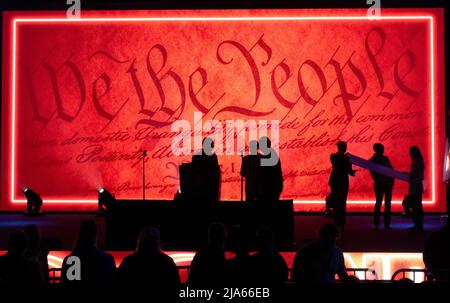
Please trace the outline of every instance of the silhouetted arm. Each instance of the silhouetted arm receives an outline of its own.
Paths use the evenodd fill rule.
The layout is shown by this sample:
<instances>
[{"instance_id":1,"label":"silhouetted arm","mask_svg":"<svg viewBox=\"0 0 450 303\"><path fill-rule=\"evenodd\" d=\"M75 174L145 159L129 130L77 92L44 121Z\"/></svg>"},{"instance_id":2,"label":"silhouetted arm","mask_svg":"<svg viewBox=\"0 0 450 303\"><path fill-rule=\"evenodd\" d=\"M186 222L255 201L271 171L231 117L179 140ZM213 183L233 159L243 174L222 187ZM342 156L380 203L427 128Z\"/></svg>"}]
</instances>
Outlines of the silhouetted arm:
<instances>
[{"instance_id":1,"label":"silhouetted arm","mask_svg":"<svg viewBox=\"0 0 450 303\"><path fill-rule=\"evenodd\" d=\"M347 170L349 175L354 176L356 171L354 169L353 171L352 165L348 156L346 156L346 162Z\"/></svg>"}]
</instances>

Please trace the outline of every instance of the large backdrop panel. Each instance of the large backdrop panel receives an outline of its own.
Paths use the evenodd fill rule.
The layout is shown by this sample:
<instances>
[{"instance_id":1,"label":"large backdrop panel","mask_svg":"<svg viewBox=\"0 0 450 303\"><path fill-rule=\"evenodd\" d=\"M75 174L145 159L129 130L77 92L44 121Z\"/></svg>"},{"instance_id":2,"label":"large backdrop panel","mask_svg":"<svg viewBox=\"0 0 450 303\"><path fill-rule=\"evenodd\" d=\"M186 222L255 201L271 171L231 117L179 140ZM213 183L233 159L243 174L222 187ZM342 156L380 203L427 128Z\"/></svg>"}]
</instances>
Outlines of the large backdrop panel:
<instances>
[{"instance_id":1,"label":"large backdrop panel","mask_svg":"<svg viewBox=\"0 0 450 303\"><path fill-rule=\"evenodd\" d=\"M234 147L227 146L227 137L237 137L225 129L226 120L240 120L260 126L279 119L279 140L273 140L279 149L284 177L283 199L294 199L297 210L321 210L328 190L327 182L331 166L329 158L338 140L347 140L350 153L368 159L372 154L372 144L381 142L395 169L409 171L410 162L408 150L411 145L420 146L426 163L424 203L427 211L444 210L442 173L444 158L443 14L441 9L383 9L379 20L367 20L365 10L278 10L230 11L82 11L82 19L66 19L66 12L6 12L3 19L2 148L1 209L23 207L22 187L29 186L41 194L48 208L72 210L95 208L97 188L104 187L121 199L139 199L142 195L142 150L148 150L145 165L147 199L172 200L179 186L178 165L190 160L191 155L179 156L172 154L171 144L181 133L170 131L174 121L181 120L194 131L200 127L195 117L201 117L203 126L213 119L224 123L223 138L215 144L230 154L218 157L222 172L221 200L241 200L240 157L237 139ZM360 170L350 182L349 210L362 211L373 208L373 184L368 171ZM397 180L394 190L395 209L399 211L400 203L407 190L407 183Z\"/></svg>"}]
</instances>

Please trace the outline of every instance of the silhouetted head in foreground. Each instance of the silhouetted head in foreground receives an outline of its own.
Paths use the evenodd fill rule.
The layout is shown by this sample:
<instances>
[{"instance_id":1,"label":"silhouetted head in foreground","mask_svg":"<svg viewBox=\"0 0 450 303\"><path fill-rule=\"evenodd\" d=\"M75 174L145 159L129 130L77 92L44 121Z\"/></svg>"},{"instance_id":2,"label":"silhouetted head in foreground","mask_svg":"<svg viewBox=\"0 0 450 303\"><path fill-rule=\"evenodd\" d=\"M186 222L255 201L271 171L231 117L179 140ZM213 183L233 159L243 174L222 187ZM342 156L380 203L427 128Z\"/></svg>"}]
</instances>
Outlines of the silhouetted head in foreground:
<instances>
[{"instance_id":1,"label":"silhouetted head in foreground","mask_svg":"<svg viewBox=\"0 0 450 303\"><path fill-rule=\"evenodd\" d=\"M263 227L257 231L256 239L256 243L258 251L261 253L271 253L273 252L275 247L274 242L274 236L272 230L268 227Z\"/></svg>"},{"instance_id":2,"label":"silhouetted head in foreground","mask_svg":"<svg viewBox=\"0 0 450 303\"><path fill-rule=\"evenodd\" d=\"M339 236L339 231L338 227L334 224L330 223L327 223L322 226L319 232L320 240L321 243L327 247L331 248L335 246L336 244L336 240Z\"/></svg>"},{"instance_id":3,"label":"silhouetted head in foreground","mask_svg":"<svg viewBox=\"0 0 450 303\"><path fill-rule=\"evenodd\" d=\"M143 252L156 252L160 251L160 232L157 228L149 226L150 227L144 227L139 233L138 237L137 250Z\"/></svg>"},{"instance_id":4,"label":"silhouetted head in foreground","mask_svg":"<svg viewBox=\"0 0 450 303\"><path fill-rule=\"evenodd\" d=\"M373 149L376 154L380 156L382 156L384 153L384 145L380 143L376 143L373 145Z\"/></svg>"},{"instance_id":5,"label":"silhouetted head in foreground","mask_svg":"<svg viewBox=\"0 0 450 303\"><path fill-rule=\"evenodd\" d=\"M347 149L347 143L344 141L339 141L337 144L338 152L341 153L346 153Z\"/></svg>"},{"instance_id":6,"label":"silhouetted head in foreground","mask_svg":"<svg viewBox=\"0 0 450 303\"><path fill-rule=\"evenodd\" d=\"M423 159L423 157L420 150L418 146L411 146L409 150L409 154L412 159L422 161Z\"/></svg>"},{"instance_id":7,"label":"silhouetted head in foreground","mask_svg":"<svg viewBox=\"0 0 450 303\"><path fill-rule=\"evenodd\" d=\"M97 244L98 232L96 223L92 220L85 220L81 222L78 239L78 248L90 247L98 245Z\"/></svg>"},{"instance_id":8,"label":"silhouetted head in foreground","mask_svg":"<svg viewBox=\"0 0 450 303\"><path fill-rule=\"evenodd\" d=\"M24 254L26 249L27 249L28 243L28 238L26 234L21 231L17 231L10 234L8 242L9 250L9 252Z\"/></svg>"},{"instance_id":9,"label":"silhouetted head in foreground","mask_svg":"<svg viewBox=\"0 0 450 303\"><path fill-rule=\"evenodd\" d=\"M227 233L226 229L224 225L216 222L217 223L213 223L209 226L208 233L208 246L213 249L218 250L223 250L225 245L225 242L227 237Z\"/></svg>"}]
</instances>

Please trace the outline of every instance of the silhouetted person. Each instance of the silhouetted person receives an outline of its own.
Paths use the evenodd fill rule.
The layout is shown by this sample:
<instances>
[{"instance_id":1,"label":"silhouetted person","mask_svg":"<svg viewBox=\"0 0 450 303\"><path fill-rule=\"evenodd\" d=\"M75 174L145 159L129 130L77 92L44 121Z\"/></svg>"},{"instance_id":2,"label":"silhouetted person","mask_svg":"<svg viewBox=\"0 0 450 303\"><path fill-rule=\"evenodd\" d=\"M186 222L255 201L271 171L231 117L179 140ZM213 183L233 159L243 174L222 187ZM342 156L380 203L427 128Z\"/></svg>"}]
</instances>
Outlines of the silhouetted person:
<instances>
[{"instance_id":1,"label":"silhouetted person","mask_svg":"<svg viewBox=\"0 0 450 303\"><path fill-rule=\"evenodd\" d=\"M225 274L225 250L224 252L225 241L227 237L227 232L224 225L219 223L213 223L209 226L208 235L208 241L207 246L196 253L191 264L189 276L189 282L195 287L217 287L222 286L226 277Z\"/></svg>"},{"instance_id":2,"label":"silhouetted person","mask_svg":"<svg viewBox=\"0 0 450 303\"><path fill-rule=\"evenodd\" d=\"M426 268L431 271L436 270L442 270L447 271L447 273L440 271L433 272L433 277L438 280L450 280L450 224L448 220L446 224L441 230L432 233L426 241L423 253L423 260Z\"/></svg>"},{"instance_id":3,"label":"silhouetted person","mask_svg":"<svg viewBox=\"0 0 450 303\"><path fill-rule=\"evenodd\" d=\"M287 264L281 255L275 250L274 237L272 230L266 226L258 230L256 239L257 251L252 257L255 270L254 274L255 278L254 285L273 286L279 286L286 282L289 274Z\"/></svg>"},{"instance_id":4,"label":"silhouetted person","mask_svg":"<svg viewBox=\"0 0 450 303\"><path fill-rule=\"evenodd\" d=\"M351 163L347 154L347 143L343 141L339 141L337 145L338 151L337 153L331 154L330 158L332 166L331 174L328 183L331 189L331 197L334 208L334 221L337 226L341 228L345 226L346 205L349 188L349 175L354 176L355 172L352 168Z\"/></svg>"},{"instance_id":5,"label":"silhouetted person","mask_svg":"<svg viewBox=\"0 0 450 303\"><path fill-rule=\"evenodd\" d=\"M245 178L245 193L247 202L255 202L257 196L259 183L260 179L261 159L261 155L258 151L259 147L258 141L253 140L249 142L249 155L244 156L242 159L241 170L240 172L241 176Z\"/></svg>"},{"instance_id":6,"label":"silhouetted person","mask_svg":"<svg viewBox=\"0 0 450 303\"><path fill-rule=\"evenodd\" d=\"M391 217L391 209L392 191L394 183L394 179L384 175L371 171L371 175L374 181L374 187L376 202L374 210L374 224L377 229L380 224L380 216L382 201L383 203L383 196L385 200L384 213L384 223L385 229L390 229ZM388 157L384 155L384 146L379 143L374 143L373 149L375 153L370 159L370 161L375 163L381 165L392 168L392 166Z\"/></svg>"},{"instance_id":7,"label":"silhouetted person","mask_svg":"<svg viewBox=\"0 0 450 303\"><path fill-rule=\"evenodd\" d=\"M249 253L248 246L248 240L241 228L240 228L229 234L229 250L234 253L236 256L226 261L225 265L226 273L226 284L228 285L247 286L253 282L254 275L254 271L253 260Z\"/></svg>"},{"instance_id":8,"label":"silhouetted person","mask_svg":"<svg viewBox=\"0 0 450 303\"><path fill-rule=\"evenodd\" d=\"M339 234L339 229L333 224L329 223L322 226L319 233L320 239L306 244L299 249L294 259L293 266L293 279L298 283L330 283L335 281L335 275L337 274L340 280L345 280L347 276L344 260L344 256L341 250L336 245L336 240Z\"/></svg>"},{"instance_id":9,"label":"silhouetted person","mask_svg":"<svg viewBox=\"0 0 450 303\"><path fill-rule=\"evenodd\" d=\"M423 186L424 173L425 167L423 157L420 150L417 146L412 146L409 150L409 154L411 158L411 164L409 184L409 194L412 201L412 216L414 224L412 230L416 230L420 231L423 230L423 208L422 204Z\"/></svg>"},{"instance_id":10,"label":"silhouetted person","mask_svg":"<svg viewBox=\"0 0 450 303\"><path fill-rule=\"evenodd\" d=\"M21 231L16 231L10 235L8 243L9 247L8 252L4 255L0 257L0 281L13 284L17 283L38 284L43 282L43 278L39 266L35 261L31 260L24 255L28 245L28 239L25 233Z\"/></svg>"},{"instance_id":11,"label":"silhouetted person","mask_svg":"<svg viewBox=\"0 0 450 303\"><path fill-rule=\"evenodd\" d=\"M25 256L32 261L35 262L39 265L40 272L44 282L49 282L48 264L48 260L47 259L49 251L46 248L42 247L41 238L41 234L39 229L37 225L32 224L25 227L25 232L28 238L28 246L25 252Z\"/></svg>"},{"instance_id":12,"label":"silhouetted person","mask_svg":"<svg viewBox=\"0 0 450 303\"><path fill-rule=\"evenodd\" d=\"M63 260L61 278L63 283L71 283L69 282L89 284L90 283L102 283L114 281L116 268L114 258L109 254L104 252L97 247L98 233L97 226L95 222L91 220L86 220L81 222L76 246L72 253ZM71 256L79 257L80 265L81 281L71 280L71 274L68 278L68 272L72 273L72 266L75 265L67 262Z\"/></svg>"},{"instance_id":13,"label":"silhouetted person","mask_svg":"<svg viewBox=\"0 0 450 303\"><path fill-rule=\"evenodd\" d=\"M220 194L221 174L220 167L218 163L217 155L213 152L214 146L214 141L210 138L203 138L202 145L202 150L199 152L193 155L192 160L193 178L197 178L195 182L197 187L202 187L195 194L194 199L198 199L204 201L218 201L220 198Z\"/></svg>"},{"instance_id":14,"label":"silhouetted person","mask_svg":"<svg viewBox=\"0 0 450 303\"><path fill-rule=\"evenodd\" d=\"M139 232L136 252L124 258L119 268L119 275L120 281L134 285L142 286L149 289L149 294L153 294L155 291L161 294L175 295L180 287L180 279L178 270L176 265L171 257L161 251L160 242L160 233L158 229L154 227L145 227Z\"/></svg>"},{"instance_id":15,"label":"silhouetted person","mask_svg":"<svg viewBox=\"0 0 450 303\"><path fill-rule=\"evenodd\" d=\"M279 201L279 199L283 189L283 178L282 174L281 161L279 156L275 150L271 146L271 140L267 137L264 136L260 138L259 147L261 151L261 158L259 172L258 185L258 192L257 199L258 201L269 202Z\"/></svg>"}]
</instances>

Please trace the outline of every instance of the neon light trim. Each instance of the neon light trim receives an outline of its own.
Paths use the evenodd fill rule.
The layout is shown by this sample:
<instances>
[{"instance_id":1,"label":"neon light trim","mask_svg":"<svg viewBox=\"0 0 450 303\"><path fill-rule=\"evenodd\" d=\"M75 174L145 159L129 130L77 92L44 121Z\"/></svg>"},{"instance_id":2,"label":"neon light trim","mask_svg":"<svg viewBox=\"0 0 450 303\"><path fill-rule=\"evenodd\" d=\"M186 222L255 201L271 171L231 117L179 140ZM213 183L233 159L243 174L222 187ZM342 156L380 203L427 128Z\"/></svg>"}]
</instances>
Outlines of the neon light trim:
<instances>
[{"instance_id":1,"label":"neon light trim","mask_svg":"<svg viewBox=\"0 0 450 303\"><path fill-rule=\"evenodd\" d=\"M435 85L435 60L434 17L425 15L418 15L416 16L380 16L375 19L371 17L363 16L320 16L298 17L169 17L109 18L81 18L77 19L55 18L17 18L13 19L13 50L12 79L11 140L11 176L10 199L12 203L26 203L25 199L17 199L14 197L15 181L15 165L16 107L16 62L17 40L17 27L18 23L66 23L119 22L157 22L210 21L315 21L339 21L343 20L364 21L370 21L375 22L381 20L424 20L430 22L430 70L431 86L430 90L431 100L431 146L432 168L432 198L428 201L423 201L423 204L435 204L436 200L435 149ZM44 199L43 203L74 204L89 204L98 203L98 200L66 199ZM326 201L318 200L294 200L294 204L305 204L309 205L320 204L324 204ZM357 204L362 205L373 204L374 200L349 200L347 204ZM402 201L396 200L391 204L401 204Z\"/></svg>"}]
</instances>

